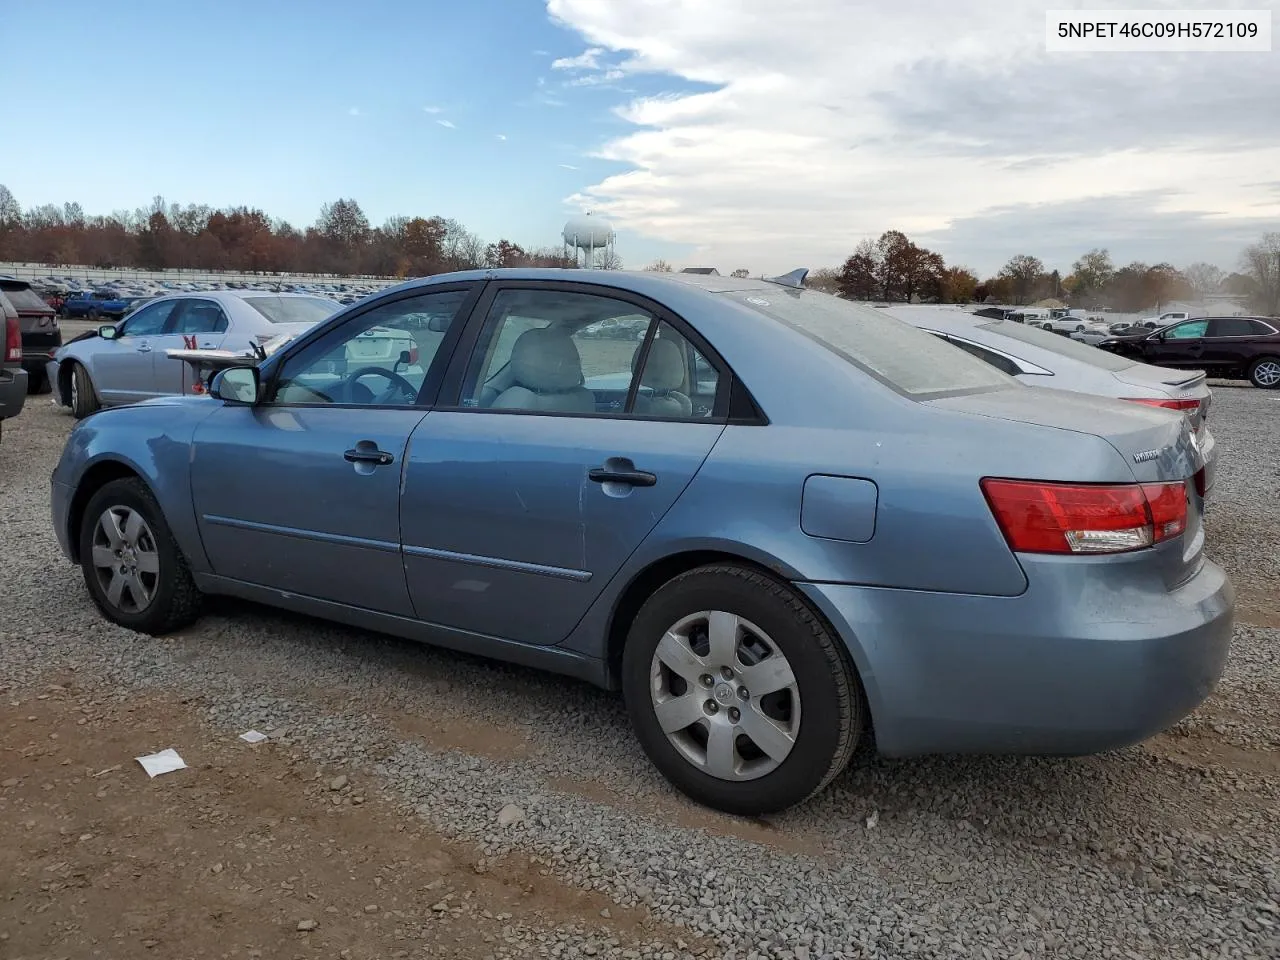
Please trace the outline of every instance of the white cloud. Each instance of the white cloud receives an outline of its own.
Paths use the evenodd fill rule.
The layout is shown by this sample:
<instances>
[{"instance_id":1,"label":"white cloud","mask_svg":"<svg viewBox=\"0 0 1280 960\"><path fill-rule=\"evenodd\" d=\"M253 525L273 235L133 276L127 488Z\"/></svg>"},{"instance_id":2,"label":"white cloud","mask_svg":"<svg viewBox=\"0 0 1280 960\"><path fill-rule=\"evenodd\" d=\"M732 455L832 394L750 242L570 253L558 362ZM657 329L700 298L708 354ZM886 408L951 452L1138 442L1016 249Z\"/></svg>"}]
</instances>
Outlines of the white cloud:
<instances>
[{"instance_id":1,"label":"white cloud","mask_svg":"<svg viewBox=\"0 0 1280 960\"><path fill-rule=\"evenodd\" d=\"M508 137L504 134L499 133L495 135L496 139L500 141L507 141Z\"/></svg>"},{"instance_id":2,"label":"white cloud","mask_svg":"<svg viewBox=\"0 0 1280 960\"><path fill-rule=\"evenodd\" d=\"M575 166L563 163L558 164L558 166L567 170L576 171L580 169Z\"/></svg>"},{"instance_id":3,"label":"white cloud","mask_svg":"<svg viewBox=\"0 0 1280 960\"><path fill-rule=\"evenodd\" d=\"M348 109L348 115L353 117L362 115L358 107L353 106Z\"/></svg>"},{"instance_id":4,"label":"white cloud","mask_svg":"<svg viewBox=\"0 0 1280 960\"><path fill-rule=\"evenodd\" d=\"M435 122L441 126L450 129L456 129L456 125L452 121L445 119L439 119Z\"/></svg>"},{"instance_id":5,"label":"white cloud","mask_svg":"<svg viewBox=\"0 0 1280 960\"><path fill-rule=\"evenodd\" d=\"M551 65L553 69L566 70L592 70L598 68L598 58L605 51L598 47L592 47L577 56L554 59Z\"/></svg>"},{"instance_id":6,"label":"white cloud","mask_svg":"<svg viewBox=\"0 0 1280 960\"><path fill-rule=\"evenodd\" d=\"M594 86L612 83L625 77L624 71L616 68L612 68L600 73L586 74L579 76L567 81L566 86Z\"/></svg>"},{"instance_id":7,"label":"white cloud","mask_svg":"<svg viewBox=\"0 0 1280 960\"><path fill-rule=\"evenodd\" d=\"M780 16L775 0L732 0L694 5L674 0L547 0L552 19L580 33L589 49L559 68L600 73L606 56L627 74L648 73L711 88L619 102L617 112L633 129L603 145L598 155L629 167L568 198L656 239L697 245L694 259L727 264L750 261L771 270L839 263L860 239L895 227L936 244L949 258L991 272L1013 253L1110 246L1116 256L1187 263L1239 237L1274 228L1280 217L1280 194L1265 187L1280 166L1280 132L1269 120L1280 97L1280 61L1268 54L1046 54L1044 8L1017 0L917 0L892 6L872 0L800 0ZM1089 8L1129 8L1129 0L1090 0ZM1257 7L1249 0L1223 6Z\"/></svg>"},{"instance_id":8,"label":"white cloud","mask_svg":"<svg viewBox=\"0 0 1280 960\"><path fill-rule=\"evenodd\" d=\"M443 113L443 108L438 106L430 105L422 107L423 112L432 115Z\"/></svg>"}]
</instances>

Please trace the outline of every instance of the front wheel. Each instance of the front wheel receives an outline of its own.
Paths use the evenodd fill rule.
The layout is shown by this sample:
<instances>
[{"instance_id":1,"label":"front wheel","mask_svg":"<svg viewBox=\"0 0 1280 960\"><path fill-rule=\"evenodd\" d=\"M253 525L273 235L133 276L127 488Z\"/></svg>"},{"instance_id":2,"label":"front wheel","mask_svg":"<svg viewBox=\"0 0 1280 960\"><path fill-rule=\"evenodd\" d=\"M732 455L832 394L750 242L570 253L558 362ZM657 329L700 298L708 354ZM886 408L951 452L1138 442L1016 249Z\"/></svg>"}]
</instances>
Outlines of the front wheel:
<instances>
[{"instance_id":1,"label":"front wheel","mask_svg":"<svg viewBox=\"0 0 1280 960\"><path fill-rule=\"evenodd\" d=\"M108 482L91 497L84 512L79 535L79 557L86 585L94 602L107 619L131 630L156 635L170 632L192 622L199 614L202 600L186 562L151 491L139 480L131 478Z\"/></svg>"},{"instance_id":2,"label":"front wheel","mask_svg":"<svg viewBox=\"0 0 1280 960\"><path fill-rule=\"evenodd\" d=\"M1249 378L1253 385L1262 389L1275 389L1280 388L1280 358L1274 357L1263 357L1254 362L1249 369Z\"/></svg>"},{"instance_id":3,"label":"front wheel","mask_svg":"<svg viewBox=\"0 0 1280 960\"><path fill-rule=\"evenodd\" d=\"M622 663L623 690L632 724L647 756L676 787L695 801L734 815L751 816L779 811L801 802L826 786L848 763L864 732L866 713L861 687L841 643L789 587L759 572L735 564L701 567L676 577L653 594L639 612L629 632Z\"/></svg>"}]
</instances>

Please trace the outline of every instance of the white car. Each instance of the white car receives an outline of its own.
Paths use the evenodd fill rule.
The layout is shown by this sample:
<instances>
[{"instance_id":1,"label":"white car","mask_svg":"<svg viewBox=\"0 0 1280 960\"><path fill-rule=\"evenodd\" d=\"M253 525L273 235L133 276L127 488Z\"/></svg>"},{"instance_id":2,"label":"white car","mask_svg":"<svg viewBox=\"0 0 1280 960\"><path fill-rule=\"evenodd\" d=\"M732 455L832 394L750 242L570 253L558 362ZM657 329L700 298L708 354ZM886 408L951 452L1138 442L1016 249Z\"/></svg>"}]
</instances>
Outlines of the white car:
<instances>
[{"instance_id":1,"label":"white car","mask_svg":"<svg viewBox=\"0 0 1280 960\"><path fill-rule=\"evenodd\" d=\"M102 407L138 402L152 397L190 393L195 386L188 365L170 360L166 350L197 349L248 352L255 343L260 345L284 335L299 335L340 309L340 303L326 298L271 292L221 290L198 293L177 293L150 300L114 324L106 324L63 345L45 367L58 404L69 407L78 419Z\"/></svg>"},{"instance_id":2,"label":"white car","mask_svg":"<svg viewBox=\"0 0 1280 960\"><path fill-rule=\"evenodd\" d=\"M1137 362L1051 332L1008 321L978 317L959 307L920 305L896 305L885 311L978 357L1027 385L1118 399L1180 412L1189 419L1206 462L1206 489L1212 484L1215 441L1207 427L1207 414L1213 399L1204 370L1174 370Z\"/></svg>"}]
</instances>

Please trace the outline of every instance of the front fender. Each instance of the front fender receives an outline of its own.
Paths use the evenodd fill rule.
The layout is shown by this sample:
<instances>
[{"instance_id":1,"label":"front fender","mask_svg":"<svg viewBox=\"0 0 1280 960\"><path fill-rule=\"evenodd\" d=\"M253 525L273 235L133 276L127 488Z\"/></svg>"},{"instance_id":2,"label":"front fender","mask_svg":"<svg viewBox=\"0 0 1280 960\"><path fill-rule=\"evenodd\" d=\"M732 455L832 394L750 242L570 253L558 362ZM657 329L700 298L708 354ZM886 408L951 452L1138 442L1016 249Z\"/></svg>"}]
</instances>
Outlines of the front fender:
<instances>
[{"instance_id":1,"label":"front fender","mask_svg":"<svg viewBox=\"0 0 1280 960\"><path fill-rule=\"evenodd\" d=\"M127 470L149 487L193 572L211 571L200 540L191 493L191 442L196 425L221 406L207 398L164 398L158 400L100 411L79 422L69 436L51 481L69 491L63 515L54 517L72 545L76 542L79 513L95 489Z\"/></svg>"}]
</instances>

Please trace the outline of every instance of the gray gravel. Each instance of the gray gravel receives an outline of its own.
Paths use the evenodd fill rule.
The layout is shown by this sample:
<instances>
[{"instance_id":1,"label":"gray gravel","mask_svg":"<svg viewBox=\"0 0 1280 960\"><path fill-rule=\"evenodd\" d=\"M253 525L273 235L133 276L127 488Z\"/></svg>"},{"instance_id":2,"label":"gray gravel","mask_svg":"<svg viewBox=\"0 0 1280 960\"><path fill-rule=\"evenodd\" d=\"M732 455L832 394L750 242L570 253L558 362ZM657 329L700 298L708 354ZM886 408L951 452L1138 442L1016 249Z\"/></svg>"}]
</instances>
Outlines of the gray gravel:
<instances>
[{"instance_id":1,"label":"gray gravel","mask_svg":"<svg viewBox=\"0 0 1280 960\"><path fill-rule=\"evenodd\" d=\"M110 626L95 615L78 575L58 556L47 518L47 480L71 421L40 397L7 429L0 450L0 524L9 557L0 609L0 694L16 699L53 670L72 669L115 686L120 697L155 686L201 697L211 721L236 733L251 727L288 740L330 777L361 766L377 773L387 795L446 834L469 841L494 860L517 848L575 884L604 891L621 906L641 904L731 957L1280 958L1280 771L1280 555L1273 543L1280 516L1280 394L1219 386L1211 420L1223 462L1208 524L1211 554L1230 569L1243 597L1232 657L1218 693L1195 716L1143 746L1087 759L946 758L907 762L876 761L851 770L811 804L768 822L735 820L695 808L674 794L648 764L633 740L618 698L560 678L396 641L239 603L218 604L199 624L177 637L154 641ZM627 956L622 945L589 943L586 917L582 934L567 930L557 944L515 944L511 954ZM682 957L689 944L650 944L633 955Z\"/></svg>"}]
</instances>

